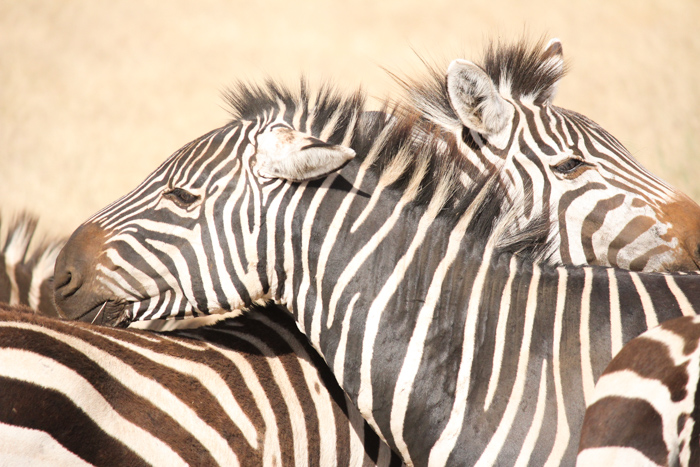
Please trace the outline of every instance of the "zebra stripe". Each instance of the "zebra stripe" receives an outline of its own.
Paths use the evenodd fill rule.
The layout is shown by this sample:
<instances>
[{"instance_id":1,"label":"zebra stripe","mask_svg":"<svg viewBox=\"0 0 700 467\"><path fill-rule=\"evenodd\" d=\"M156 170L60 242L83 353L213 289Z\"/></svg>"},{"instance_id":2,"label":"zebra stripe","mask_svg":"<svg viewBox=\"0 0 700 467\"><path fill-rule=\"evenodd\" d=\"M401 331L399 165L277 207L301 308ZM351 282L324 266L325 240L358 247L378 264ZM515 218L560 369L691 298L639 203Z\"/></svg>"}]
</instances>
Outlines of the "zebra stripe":
<instances>
[{"instance_id":1,"label":"zebra stripe","mask_svg":"<svg viewBox=\"0 0 700 467\"><path fill-rule=\"evenodd\" d=\"M37 462L45 451L55 450L65 457L72 453L90 464L169 465L215 464L222 465L397 465L401 463L388 447L369 429L315 353L288 317L251 311L245 318L232 318L213 327L162 334L132 330L116 330L34 316L0 304L0 378L4 397L0 398L0 432L11 434L15 448L2 451L3 463L13 455ZM53 441L35 453L25 447L42 445L48 434Z\"/></svg>"},{"instance_id":2,"label":"zebra stripe","mask_svg":"<svg viewBox=\"0 0 700 467\"><path fill-rule=\"evenodd\" d=\"M26 305L47 316L57 316L53 298L53 285L51 282L55 261L65 241L54 240L50 241L44 240L32 246L32 241L35 237L38 222L36 218L26 213L20 213L10 224L6 232L4 242L0 242L0 302Z\"/></svg>"},{"instance_id":3,"label":"zebra stripe","mask_svg":"<svg viewBox=\"0 0 700 467\"><path fill-rule=\"evenodd\" d=\"M584 419L577 461L578 466L599 465L647 465L651 466L670 465L696 465L700 459L700 428L698 424L698 392L700 378L700 317L683 317L665 322L627 343L610 363L596 385L594 396L588 405Z\"/></svg>"},{"instance_id":4,"label":"zebra stripe","mask_svg":"<svg viewBox=\"0 0 700 467\"><path fill-rule=\"evenodd\" d=\"M473 185L465 188L460 180L468 168L456 140L427 137L443 130L416 127L416 117L377 118L357 126L362 108L356 97L333 99L327 89L312 97L292 94L272 84L265 88L243 88L231 98L238 114L234 122L206 136L215 149L237 137L236 152L203 150L195 143L175 154L136 190L91 219L75 233L58 260L56 298L65 314L90 320L101 312L104 323L121 324L154 316L208 314L271 298L291 312L333 369L362 414L392 447L403 450L404 461L422 465L429 461L474 464L481 458L507 464L520 460L536 464L572 461L585 403L584 388L591 387L611 357L613 342L620 335L609 314L618 309L624 342L646 329L651 309L657 322L683 314L668 280L696 307L695 276L670 276L613 271L620 304L610 305L609 270L594 268L552 268L538 263L542 251L530 245L543 238L537 216L532 223L519 227L504 190L489 176L472 174ZM494 339L504 288L512 273L509 327L499 368L494 368ZM406 358L421 312L430 308L437 297L428 328L415 361ZM553 355L555 318L557 309L563 310L560 352ZM484 410L487 386L475 382L489 380L494 372L501 372L488 409ZM565 450L557 423L564 411L571 437ZM153 281L141 284L129 273L130 269L153 273ZM555 379L561 381L563 405L541 403L557 400ZM407 371L409 386L396 384L405 364ZM349 206L341 222L334 219L349 197ZM324 239L331 239L330 252L321 260ZM101 263L106 250L114 260L107 268ZM515 394L520 401L517 411L507 404ZM131 245L139 244L147 255L137 255ZM524 255L509 269L514 252ZM529 429L541 416L543 429ZM382 187L387 173L397 181ZM333 135L325 141L317 140L321 134ZM333 175L319 178L319 173L336 171ZM308 170L308 177L300 179L300 170ZM173 297L174 308L162 297ZM194 180L181 174L201 174ZM587 139L580 132L570 138ZM350 149L339 145L351 140ZM223 262L214 259L224 251ZM589 344L581 347L581 335Z\"/></svg>"},{"instance_id":5,"label":"zebra stripe","mask_svg":"<svg viewBox=\"0 0 700 467\"><path fill-rule=\"evenodd\" d=\"M619 310L625 342L646 328L645 304L637 292L630 272L614 271L620 304L610 305L609 270L593 268L561 268L552 270L496 251L490 262L482 253L469 254L480 231L495 246L502 241L492 231L507 233L513 217L493 211L505 194L487 181L477 193L466 193L458 199L480 200L469 207L480 214L465 225L455 226L467 216L416 214L420 204L403 204L402 216L410 215L416 224L394 222L383 203L375 203L374 211L356 232L361 245L374 236L373 215L381 219L380 226L392 222L394 235L400 227L408 244L383 241L381 249L374 247L363 265L380 264L382 256L407 269L403 272L389 269L397 280L362 280L367 266L358 269L351 282L338 280L345 270L292 269L294 280L283 287L292 298L304 283L315 299L314 282L302 279L323 273L326 293L321 303L329 303L337 287L345 287L345 300L354 299L353 312L340 301L330 328L321 325L320 339L313 341L333 368L339 368L345 390L391 445L404 450L405 461L423 464L430 460L475 463L481 458L507 464L520 458L535 464L571 460L575 454L575 442L585 406L584 381L592 383L612 356L613 328L610 323L609 310ZM496 367L490 349L495 348L495 325L503 298L503 283L512 282L510 302L511 331L505 343L499 376L490 407L484 411L486 387L467 385L477 374L491 375ZM437 305L417 359L408 359L403 342L409 343L413 328L404 337L396 334L395 316L402 316L402 322L416 323L422 307L431 306L428 292L434 279L440 283ZM664 300L675 295L667 285L672 282L690 304L698 304L693 289L696 276L638 275L640 284ZM334 212L342 201L334 198L340 190L325 188L321 181L314 187L308 183L277 191L287 198L279 203L288 206L293 199L300 210L304 199L311 202L319 192L324 194L322 205ZM352 264L347 255L357 240L343 232L344 245L334 244L327 265ZM558 298L565 303L559 355L553 355L552 325ZM380 289L397 290L419 286L409 303L421 303L420 308L402 306L393 292L389 301L381 298ZM339 236L341 231L329 233L332 216L322 218L318 212L313 224L307 219L311 237ZM392 375L398 375L404 364L416 376L408 384L408 404L392 398L403 392ZM370 309L376 311L377 332L371 352L363 344ZM350 227L371 201L358 196L348 211L354 213L340 225L343 230ZM275 259L281 263L262 268L286 273L283 265L290 257L302 262L294 247ZM465 355L446 367L438 368L430 361L430 355ZM306 299L303 328L311 330L317 301ZM670 307L665 300L665 309L657 309L660 320L681 314L680 306ZM253 291L268 279L256 277L261 268L253 267L253 286L244 293L256 300ZM284 225L289 220L289 211L277 211L277 218L258 225ZM442 333L439 322L449 323L456 340L434 339ZM565 405L553 409L536 401L556 399L558 395ZM339 361L337 336L345 336L347 350ZM424 258L427 252L439 260L432 264L400 258ZM340 173L354 185L350 174L357 173L352 162ZM536 416L548 430L528 431ZM451 253L450 238L459 240L459 256ZM444 432L447 448L443 454L437 441ZM319 264L317 257L307 256L306 268ZM586 349L578 346L581 334L591 342ZM304 235L279 244L300 245ZM555 394L554 378L562 382L562 394ZM431 278L423 286L410 282L419 277ZM565 417L564 434L558 433L557 421ZM331 310L324 307L321 322L328 322ZM481 345L471 347L478 328ZM182 264L190 271L202 273L197 266ZM432 400L440 401L441 407L424 406ZM424 210L434 203L451 204L431 198ZM261 239L270 238L262 229L256 229ZM411 427L434 427L415 433ZM553 442L558 436L559 444L554 457ZM430 219L429 226L421 226L420 219ZM370 376L362 386L362 371ZM363 370L362 356L371 364ZM289 300L293 312L299 301ZM395 442L403 436L403 449ZM555 376L551 368L559 368L561 373ZM446 270L442 280L437 269ZM451 412L454 428L448 426ZM202 296L200 303L212 303ZM494 226L489 220L502 219ZM371 191L362 185L358 191ZM419 395L431 394L427 400Z\"/></svg>"},{"instance_id":6,"label":"zebra stripe","mask_svg":"<svg viewBox=\"0 0 700 467\"><path fill-rule=\"evenodd\" d=\"M553 263L617 266L633 270L655 271L696 270L700 261L697 251L700 227L700 207L690 199L644 169L612 135L583 115L551 105L557 86L565 71L561 42L555 39L545 46L541 41L531 46L524 42L511 45L493 44L488 48L480 66L463 60L452 61L446 74L436 68L431 68L427 79L402 81L417 108L428 119L452 134L462 143L461 150L473 166L483 173L500 170L512 200L524 196L518 221L520 228L536 216L545 215L551 219L551 251Z\"/></svg>"}]
</instances>

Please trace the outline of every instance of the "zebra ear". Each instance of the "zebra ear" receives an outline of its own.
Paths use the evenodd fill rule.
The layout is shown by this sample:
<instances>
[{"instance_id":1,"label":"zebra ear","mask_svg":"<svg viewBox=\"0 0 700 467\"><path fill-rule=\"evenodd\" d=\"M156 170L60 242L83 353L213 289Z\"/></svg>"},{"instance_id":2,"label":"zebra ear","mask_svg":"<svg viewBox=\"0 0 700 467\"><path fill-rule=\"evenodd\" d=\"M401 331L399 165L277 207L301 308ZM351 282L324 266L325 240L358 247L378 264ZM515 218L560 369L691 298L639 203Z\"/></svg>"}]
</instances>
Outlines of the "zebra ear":
<instances>
[{"instance_id":1,"label":"zebra ear","mask_svg":"<svg viewBox=\"0 0 700 467\"><path fill-rule=\"evenodd\" d=\"M257 160L254 169L256 175L266 178L278 178L298 182L316 179L324 176L342 167L355 156L355 151L345 146L330 144L308 135L285 127L278 127L258 135L256 156Z\"/></svg>"},{"instance_id":2,"label":"zebra ear","mask_svg":"<svg viewBox=\"0 0 700 467\"><path fill-rule=\"evenodd\" d=\"M484 70L473 63L465 60L458 59L451 62L447 72L447 88L451 104L463 124L467 127L485 135L491 135L499 133L505 127L512 117L512 111L499 93L491 79Z\"/></svg>"},{"instance_id":3,"label":"zebra ear","mask_svg":"<svg viewBox=\"0 0 700 467\"><path fill-rule=\"evenodd\" d=\"M558 38L553 38L548 43L542 53L542 62L547 71L551 76L556 77L551 84L542 90L536 98L536 103L552 103L558 89L558 84L561 77L564 73L564 69L563 48L561 42Z\"/></svg>"}]
</instances>

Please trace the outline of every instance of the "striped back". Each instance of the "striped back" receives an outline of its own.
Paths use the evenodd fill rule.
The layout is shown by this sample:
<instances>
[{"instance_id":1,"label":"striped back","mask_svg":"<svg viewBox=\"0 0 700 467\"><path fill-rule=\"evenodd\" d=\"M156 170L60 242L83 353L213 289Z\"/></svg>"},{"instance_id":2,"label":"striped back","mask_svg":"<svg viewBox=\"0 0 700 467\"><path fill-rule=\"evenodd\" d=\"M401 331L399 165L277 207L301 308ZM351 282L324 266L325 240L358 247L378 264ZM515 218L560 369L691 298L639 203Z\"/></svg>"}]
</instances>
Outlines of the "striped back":
<instances>
[{"instance_id":1,"label":"striped back","mask_svg":"<svg viewBox=\"0 0 700 467\"><path fill-rule=\"evenodd\" d=\"M583 424L577 466L626 465L667 465L692 466L700 464L700 392L700 316L679 318L667 321L627 343L606 368L596 385L593 397L589 400Z\"/></svg>"},{"instance_id":2,"label":"striped back","mask_svg":"<svg viewBox=\"0 0 700 467\"><path fill-rule=\"evenodd\" d=\"M0 450L3 459L27 460L29 464L45 461L78 465L75 456L94 465L299 465L400 465L400 461L366 424L338 386L329 370L288 316L251 311L245 318L232 319L210 328L162 334L130 330L119 330L49 319L0 305Z\"/></svg>"}]
</instances>

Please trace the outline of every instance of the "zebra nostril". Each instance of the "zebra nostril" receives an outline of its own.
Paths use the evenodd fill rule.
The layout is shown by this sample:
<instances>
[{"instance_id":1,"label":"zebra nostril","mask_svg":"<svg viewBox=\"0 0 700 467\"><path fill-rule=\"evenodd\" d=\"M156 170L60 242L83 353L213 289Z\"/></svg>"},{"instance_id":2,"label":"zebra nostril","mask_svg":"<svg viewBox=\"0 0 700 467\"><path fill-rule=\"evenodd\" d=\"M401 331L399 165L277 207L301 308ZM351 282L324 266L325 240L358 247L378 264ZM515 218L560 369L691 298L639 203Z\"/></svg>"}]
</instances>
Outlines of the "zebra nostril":
<instances>
[{"instance_id":1,"label":"zebra nostril","mask_svg":"<svg viewBox=\"0 0 700 467\"><path fill-rule=\"evenodd\" d=\"M81 287L83 282L81 274L73 268L68 268L59 276L55 277L55 287L58 292L64 299L72 295Z\"/></svg>"}]
</instances>

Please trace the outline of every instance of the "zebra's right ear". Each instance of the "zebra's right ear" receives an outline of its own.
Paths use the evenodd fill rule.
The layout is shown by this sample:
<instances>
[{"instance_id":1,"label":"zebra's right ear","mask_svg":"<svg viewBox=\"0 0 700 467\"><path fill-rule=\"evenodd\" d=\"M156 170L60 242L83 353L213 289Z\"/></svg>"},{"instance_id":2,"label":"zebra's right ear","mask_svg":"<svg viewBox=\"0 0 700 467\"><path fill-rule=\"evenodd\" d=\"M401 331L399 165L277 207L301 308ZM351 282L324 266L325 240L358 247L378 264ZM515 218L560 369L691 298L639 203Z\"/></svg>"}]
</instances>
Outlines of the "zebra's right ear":
<instances>
[{"instance_id":1,"label":"zebra's right ear","mask_svg":"<svg viewBox=\"0 0 700 467\"><path fill-rule=\"evenodd\" d=\"M256 163L253 169L256 175L266 178L277 178L297 182L306 181L320 178L339 169L355 156L355 151L348 147L330 144L304 133L285 127L277 127L257 135Z\"/></svg>"},{"instance_id":2,"label":"zebra's right ear","mask_svg":"<svg viewBox=\"0 0 700 467\"><path fill-rule=\"evenodd\" d=\"M451 105L464 125L484 135L491 135L496 134L503 130L512 117L512 110L498 92L495 85L485 71L473 63L462 59L458 59L451 62L447 71L447 89Z\"/></svg>"}]
</instances>

